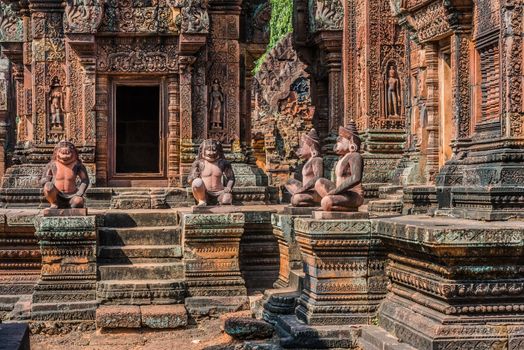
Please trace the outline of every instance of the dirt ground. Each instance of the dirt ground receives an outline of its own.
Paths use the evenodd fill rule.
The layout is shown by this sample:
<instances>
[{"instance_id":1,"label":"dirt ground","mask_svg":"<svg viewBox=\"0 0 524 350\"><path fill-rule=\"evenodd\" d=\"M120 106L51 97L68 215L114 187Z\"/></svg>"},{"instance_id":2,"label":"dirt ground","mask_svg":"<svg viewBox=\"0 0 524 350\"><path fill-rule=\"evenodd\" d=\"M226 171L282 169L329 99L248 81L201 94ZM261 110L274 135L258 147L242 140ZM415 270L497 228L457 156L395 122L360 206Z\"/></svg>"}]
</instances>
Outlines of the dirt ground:
<instances>
[{"instance_id":1,"label":"dirt ground","mask_svg":"<svg viewBox=\"0 0 524 350\"><path fill-rule=\"evenodd\" d=\"M134 330L73 332L66 335L31 335L31 350L37 350L210 350L242 348L241 343L236 342L230 337L222 332L220 328L220 320L212 319L197 325L178 330L169 330L157 331L144 329Z\"/></svg>"}]
</instances>

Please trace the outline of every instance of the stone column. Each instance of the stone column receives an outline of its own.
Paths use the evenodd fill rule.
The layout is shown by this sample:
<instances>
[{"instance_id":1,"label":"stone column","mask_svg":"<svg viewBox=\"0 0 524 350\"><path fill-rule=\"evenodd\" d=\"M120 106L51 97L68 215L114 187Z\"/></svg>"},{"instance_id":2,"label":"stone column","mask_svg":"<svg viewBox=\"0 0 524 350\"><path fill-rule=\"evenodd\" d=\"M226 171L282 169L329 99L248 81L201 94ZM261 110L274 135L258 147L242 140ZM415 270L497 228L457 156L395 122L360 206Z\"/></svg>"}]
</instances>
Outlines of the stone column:
<instances>
[{"instance_id":1,"label":"stone column","mask_svg":"<svg viewBox=\"0 0 524 350\"><path fill-rule=\"evenodd\" d=\"M97 229L95 216L72 216L50 217L40 216L36 218L36 236L39 242L42 259L42 267L41 276L35 288L32 307L32 319L42 321L94 321L97 304L96 297L96 282L97 278L96 261L96 251Z\"/></svg>"}]
</instances>

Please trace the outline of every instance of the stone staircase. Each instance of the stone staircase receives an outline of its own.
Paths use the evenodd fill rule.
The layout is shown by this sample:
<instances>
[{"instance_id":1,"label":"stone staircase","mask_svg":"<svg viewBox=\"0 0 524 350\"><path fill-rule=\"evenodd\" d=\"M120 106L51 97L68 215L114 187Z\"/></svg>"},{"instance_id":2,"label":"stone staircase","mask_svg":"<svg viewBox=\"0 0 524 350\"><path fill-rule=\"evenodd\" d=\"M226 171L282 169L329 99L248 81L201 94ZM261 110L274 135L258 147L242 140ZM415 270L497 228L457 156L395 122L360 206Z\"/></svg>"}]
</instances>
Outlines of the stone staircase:
<instances>
[{"instance_id":1,"label":"stone staircase","mask_svg":"<svg viewBox=\"0 0 524 350\"><path fill-rule=\"evenodd\" d=\"M361 349L364 350L417 350L410 345L401 342L396 338L385 330L377 326L367 326L362 329L361 335L358 342Z\"/></svg>"},{"instance_id":2,"label":"stone staircase","mask_svg":"<svg viewBox=\"0 0 524 350\"><path fill-rule=\"evenodd\" d=\"M150 308L156 305L183 304L186 292L186 288L184 280L184 268L180 225L177 212L172 210L139 210L123 212L113 211L107 212L99 229L98 264L98 271L97 298L101 306L97 311L97 324L114 324L124 328L128 327L135 328L140 326L140 315ZM104 317L115 317L126 313L129 319L139 319L131 326L114 322L105 322ZM176 313L185 312L183 305L176 305ZM166 312L173 312L172 308L165 308ZM162 312L160 307L151 309ZM170 315L158 315L165 318Z\"/></svg>"},{"instance_id":3,"label":"stone staircase","mask_svg":"<svg viewBox=\"0 0 524 350\"><path fill-rule=\"evenodd\" d=\"M379 200L370 201L368 204L368 212L380 216L394 215L398 215L402 214L403 206L403 197L404 195L402 186L386 185L388 186L379 186Z\"/></svg>"},{"instance_id":4,"label":"stone staircase","mask_svg":"<svg viewBox=\"0 0 524 350\"><path fill-rule=\"evenodd\" d=\"M183 302L185 293L184 276L184 265L182 261L182 253L181 232L177 212L169 210L162 211L147 211L109 212L105 215L103 226L99 230L99 243L98 260L99 280L97 288L97 296L101 304L132 305L163 304L173 304Z\"/></svg>"}]
</instances>

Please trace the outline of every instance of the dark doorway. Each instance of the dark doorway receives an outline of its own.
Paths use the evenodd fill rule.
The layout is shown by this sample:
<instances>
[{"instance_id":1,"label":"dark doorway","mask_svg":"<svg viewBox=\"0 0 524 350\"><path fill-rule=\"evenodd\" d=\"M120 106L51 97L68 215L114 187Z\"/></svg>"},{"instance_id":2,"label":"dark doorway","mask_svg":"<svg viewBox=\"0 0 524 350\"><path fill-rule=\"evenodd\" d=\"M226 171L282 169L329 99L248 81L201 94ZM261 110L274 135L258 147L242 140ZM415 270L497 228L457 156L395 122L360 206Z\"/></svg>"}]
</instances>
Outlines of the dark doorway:
<instances>
[{"instance_id":1,"label":"dark doorway","mask_svg":"<svg viewBox=\"0 0 524 350\"><path fill-rule=\"evenodd\" d=\"M116 86L116 138L115 142L116 146L116 160L115 169L117 174L133 174L156 173L160 173L160 88L157 84L156 86Z\"/></svg>"}]
</instances>

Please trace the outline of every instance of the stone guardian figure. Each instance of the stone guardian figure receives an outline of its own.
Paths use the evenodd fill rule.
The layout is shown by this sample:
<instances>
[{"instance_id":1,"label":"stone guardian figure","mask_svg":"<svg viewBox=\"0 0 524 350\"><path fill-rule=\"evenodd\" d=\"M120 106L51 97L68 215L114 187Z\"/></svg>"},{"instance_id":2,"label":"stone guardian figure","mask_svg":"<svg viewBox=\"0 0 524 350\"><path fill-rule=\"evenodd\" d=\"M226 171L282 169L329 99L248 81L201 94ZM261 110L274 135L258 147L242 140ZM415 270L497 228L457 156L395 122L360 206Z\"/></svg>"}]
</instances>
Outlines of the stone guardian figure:
<instances>
[{"instance_id":1,"label":"stone guardian figure","mask_svg":"<svg viewBox=\"0 0 524 350\"><path fill-rule=\"evenodd\" d=\"M359 137L355 122L351 121L347 127L340 127L336 145L333 150L341 157L335 167L335 182L322 178L317 181L315 185L315 189L322 198L321 203L321 207L323 211L358 211L358 207L364 203L363 190L361 182L363 173L363 159L359 153L360 149L361 141Z\"/></svg>"},{"instance_id":2,"label":"stone guardian figure","mask_svg":"<svg viewBox=\"0 0 524 350\"><path fill-rule=\"evenodd\" d=\"M308 207L315 206L320 203L321 198L315 190L315 182L323 176L323 161L320 150L320 143L319 138L315 129L311 129L309 133L302 136L298 152L298 156L306 161L302 169L302 182L295 179L290 179L285 186L288 191L292 194L291 201L291 205L294 207Z\"/></svg>"},{"instance_id":3,"label":"stone guardian figure","mask_svg":"<svg viewBox=\"0 0 524 350\"><path fill-rule=\"evenodd\" d=\"M55 147L52 159L46 166L41 180L41 184L44 188L44 196L51 205L51 209L59 209L80 208L84 208L84 195L89 185L89 179L87 171L85 167L79 158L77 150L74 144L68 141L60 141ZM80 178L80 184L77 188L77 178Z\"/></svg>"},{"instance_id":4,"label":"stone guardian figure","mask_svg":"<svg viewBox=\"0 0 524 350\"><path fill-rule=\"evenodd\" d=\"M188 178L188 182L191 186L193 195L199 206L207 206L209 202L217 202L221 205L228 205L232 204L232 191L235 181L235 177L231 165L225 158L221 143L214 140L204 140L200 146L197 160L194 161ZM223 185L224 177L226 181L226 186Z\"/></svg>"}]
</instances>

